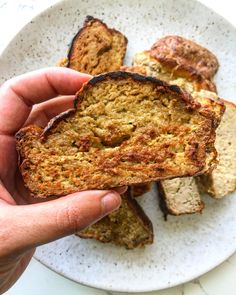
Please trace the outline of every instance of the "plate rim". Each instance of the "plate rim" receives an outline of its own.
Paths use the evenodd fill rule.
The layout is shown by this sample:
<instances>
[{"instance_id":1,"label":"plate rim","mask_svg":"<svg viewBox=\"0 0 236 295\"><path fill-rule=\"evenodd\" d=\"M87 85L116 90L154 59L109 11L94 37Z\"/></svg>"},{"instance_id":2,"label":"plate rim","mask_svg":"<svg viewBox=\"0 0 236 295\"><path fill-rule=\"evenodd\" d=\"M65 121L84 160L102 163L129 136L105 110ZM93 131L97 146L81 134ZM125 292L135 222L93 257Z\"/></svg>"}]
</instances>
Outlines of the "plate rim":
<instances>
[{"instance_id":1,"label":"plate rim","mask_svg":"<svg viewBox=\"0 0 236 295\"><path fill-rule=\"evenodd\" d=\"M168 286L164 286L157 289L149 288L143 288L128 290L120 288L121 289L113 288L108 286L98 286L98 284L88 283L82 281L76 280L68 274L64 274L63 271L58 270L54 268L49 264L47 264L38 257L37 256L37 252L34 253L33 258L35 259L50 270L58 274L64 278L69 280L75 283L80 284L83 286L90 287L99 290L115 292L132 293L136 293L149 292L163 290L171 288L190 282L195 279L213 270L218 267L228 259L236 253L236 245L234 250L233 248L232 251L207 268L191 277L185 280L180 280L177 282L168 284ZM17 36L22 33L29 24L34 21L42 15L54 9L62 4L67 2L67 0L59 0L59 1L51 5L37 13L31 18L17 31L15 33L9 41L4 46L0 54L1 59L11 46ZM219 18L230 26L236 33L236 26L223 16L207 5L207 3L202 3L201 0L190 0L194 2L210 11Z\"/></svg>"},{"instance_id":2,"label":"plate rim","mask_svg":"<svg viewBox=\"0 0 236 295\"><path fill-rule=\"evenodd\" d=\"M146 288L135 290L130 291L130 290L120 288L120 289L115 288L117 289L106 287L98 286L94 284L88 284L85 282L81 281L79 282L73 278L69 275L65 274L61 271L56 270L49 264L47 264L38 257L37 256L37 252L34 253L33 257L39 262L50 270L55 272L60 275L64 278L81 285L99 290L107 291L112 292L118 292L131 294L134 293L153 292L158 291L165 290L176 287L180 285L185 284L204 275L213 270L221 265L228 259L236 253L236 249L234 249L230 255L228 255L224 258L219 260L215 266L211 266L207 269L199 273L198 276L195 275L186 280L176 283L169 284L168 286L159 288L157 289L150 288L148 289Z\"/></svg>"}]
</instances>

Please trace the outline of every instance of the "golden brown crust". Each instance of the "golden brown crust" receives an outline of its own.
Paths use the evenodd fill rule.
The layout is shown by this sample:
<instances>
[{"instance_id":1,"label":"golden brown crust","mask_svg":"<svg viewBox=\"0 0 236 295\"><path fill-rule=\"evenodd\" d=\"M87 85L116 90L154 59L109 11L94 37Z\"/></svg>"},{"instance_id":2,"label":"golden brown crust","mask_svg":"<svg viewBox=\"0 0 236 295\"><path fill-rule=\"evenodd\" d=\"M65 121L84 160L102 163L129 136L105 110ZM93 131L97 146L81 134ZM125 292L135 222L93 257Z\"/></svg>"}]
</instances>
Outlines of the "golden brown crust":
<instances>
[{"instance_id":1,"label":"golden brown crust","mask_svg":"<svg viewBox=\"0 0 236 295\"><path fill-rule=\"evenodd\" d=\"M194 72L196 72L208 79L212 79L218 69L219 65L218 61L215 55L205 48L196 43L192 41L179 36L167 36L158 40L152 47L150 52L152 56L159 60L162 63L172 68L176 68L177 70L189 72L191 74Z\"/></svg>"},{"instance_id":2,"label":"golden brown crust","mask_svg":"<svg viewBox=\"0 0 236 295\"><path fill-rule=\"evenodd\" d=\"M132 198L130 190L122 196L122 203L120 208L102 219L93 225L82 231L76 234L82 238L92 238L104 243L112 243L117 245L126 247L128 249L132 249L145 246L145 245L152 244L154 235L152 223L136 200Z\"/></svg>"},{"instance_id":3,"label":"golden brown crust","mask_svg":"<svg viewBox=\"0 0 236 295\"><path fill-rule=\"evenodd\" d=\"M82 29L80 29L73 39L69 50L67 67L75 70L93 75L111 71L119 70L123 62L124 57L126 52L127 42L127 38L123 34L116 30L108 28L107 25L100 20L92 17L91 16L87 16Z\"/></svg>"},{"instance_id":4,"label":"golden brown crust","mask_svg":"<svg viewBox=\"0 0 236 295\"><path fill-rule=\"evenodd\" d=\"M73 110L73 114L57 116L39 136L31 136L31 126L23 130L24 137L17 135L17 147L23 161L20 167L25 183L35 197L59 196L85 189L104 189L181 176L189 176L201 174L214 168L216 160L216 152L214 146L215 133L214 116L207 110L202 109L200 104L194 101L191 96L176 86L165 83L154 78L142 76L134 73L116 72L100 75L90 80L76 95L77 111ZM171 116L167 115L169 111Z\"/></svg>"}]
</instances>

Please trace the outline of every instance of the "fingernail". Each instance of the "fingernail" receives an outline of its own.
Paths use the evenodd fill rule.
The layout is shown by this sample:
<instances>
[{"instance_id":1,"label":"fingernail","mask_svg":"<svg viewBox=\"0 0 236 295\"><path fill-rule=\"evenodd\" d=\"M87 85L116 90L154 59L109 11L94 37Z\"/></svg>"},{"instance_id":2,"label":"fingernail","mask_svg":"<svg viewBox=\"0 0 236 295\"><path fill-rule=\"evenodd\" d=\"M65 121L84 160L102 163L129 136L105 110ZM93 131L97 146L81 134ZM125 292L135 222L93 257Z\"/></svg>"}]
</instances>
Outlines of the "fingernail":
<instances>
[{"instance_id":1,"label":"fingernail","mask_svg":"<svg viewBox=\"0 0 236 295\"><path fill-rule=\"evenodd\" d=\"M123 187L118 187L113 189L119 193L119 194L123 194L127 191L128 187L129 186L121 186Z\"/></svg>"},{"instance_id":2,"label":"fingernail","mask_svg":"<svg viewBox=\"0 0 236 295\"><path fill-rule=\"evenodd\" d=\"M110 192L111 193L106 194L102 199L103 213L106 214L118 208L121 202L121 198L120 198L119 194Z\"/></svg>"}]
</instances>

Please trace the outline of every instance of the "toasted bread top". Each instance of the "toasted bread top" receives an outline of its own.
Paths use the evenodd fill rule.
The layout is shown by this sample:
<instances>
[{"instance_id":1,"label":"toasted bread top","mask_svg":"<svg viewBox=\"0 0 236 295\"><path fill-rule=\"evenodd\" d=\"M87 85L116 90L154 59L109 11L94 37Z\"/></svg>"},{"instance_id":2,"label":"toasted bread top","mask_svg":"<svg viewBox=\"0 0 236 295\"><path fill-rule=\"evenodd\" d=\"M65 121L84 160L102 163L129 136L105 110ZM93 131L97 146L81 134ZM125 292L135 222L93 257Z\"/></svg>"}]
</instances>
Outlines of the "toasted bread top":
<instances>
[{"instance_id":1,"label":"toasted bread top","mask_svg":"<svg viewBox=\"0 0 236 295\"><path fill-rule=\"evenodd\" d=\"M64 113L51 120L43 132L37 127L31 126L21 129L16 136L17 142L17 148L21 157L21 171L26 184L34 196L43 197L64 195L75 191L87 189L103 189L181 176L202 174L215 166L216 152L214 146L215 134L214 113L204 108L189 95L178 87L153 78L125 72L113 72L94 77L77 93L75 104L77 108Z\"/></svg>"},{"instance_id":2,"label":"toasted bread top","mask_svg":"<svg viewBox=\"0 0 236 295\"><path fill-rule=\"evenodd\" d=\"M123 34L116 30L108 28L108 26L100 20L92 17L88 16L85 21L83 27L75 36L72 41L70 49L68 55L68 60L67 67L81 72L90 74L95 75L106 72L119 70L123 62L126 50L127 42L127 38Z\"/></svg>"},{"instance_id":3,"label":"toasted bread top","mask_svg":"<svg viewBox=\"0 0 236 295\"><path fill-rule=\"evenodd\" d=\"M174 35L169 35L171 36L166 36L156 41L152 47L151 46L150 54L161 62L172 68L176 68L180 67L180 71L181 70L191 73L196 71L200 74L204 76L205 78L210 79L214 76L218 69L219 65L218 61L215 55L207 49L196 43L183 37Z\"/></svg>"}]
</instances>

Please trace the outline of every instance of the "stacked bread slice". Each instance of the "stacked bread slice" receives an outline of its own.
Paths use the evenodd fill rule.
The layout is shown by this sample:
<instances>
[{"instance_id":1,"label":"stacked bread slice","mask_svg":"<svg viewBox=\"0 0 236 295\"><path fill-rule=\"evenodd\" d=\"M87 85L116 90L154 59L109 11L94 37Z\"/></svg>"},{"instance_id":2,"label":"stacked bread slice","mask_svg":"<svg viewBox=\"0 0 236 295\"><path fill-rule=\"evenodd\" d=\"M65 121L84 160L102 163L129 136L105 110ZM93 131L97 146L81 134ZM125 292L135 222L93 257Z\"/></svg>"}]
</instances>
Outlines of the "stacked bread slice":
<instances>
[{"instance_id":1,"label":"stacked bread slice","mask_svg":"<svg viewBox=\"0 0 236 295\"><path fill-rule=\"evenodd\" d=\"M149 51L138 53L133 60L136 67L145 67L147 74L157 77L169 82L180 86L189 92L195 99L204 104L204 98L209 97L217 101L216 88L212 82L213 77L218 68L218 62L215 56L209 51L195 43L182 37L176 36L167 36L157 41ZM158 184L162 201L162 209L164 204L165 210L174 215L189 213L200 212L203 208L200 195L198 188L216 198L220 198L227 195L235 189L235 184L236 180L235 175L234 161L231 161L233 153L231 143L233 142L229 125L233 126L235 108L234 104L224 101L226 111L220 124L220 112L218 112L220 125L217 130L216 149L217 147L219 164L211 173L203 175L197 179L193 179L183 178L182 180L176 179L163 181ZM186 207L176 204L177 199L185 203ZM224 178L224 185L221 184ZM188 204L194 204L189 207ZM173 193L175 197L173 200Z\"/></svg>"}]
</instances>

